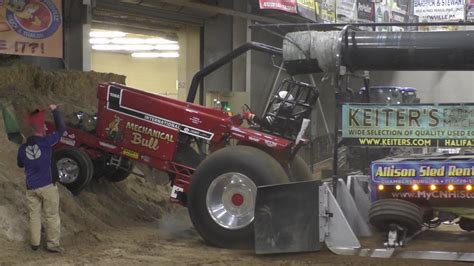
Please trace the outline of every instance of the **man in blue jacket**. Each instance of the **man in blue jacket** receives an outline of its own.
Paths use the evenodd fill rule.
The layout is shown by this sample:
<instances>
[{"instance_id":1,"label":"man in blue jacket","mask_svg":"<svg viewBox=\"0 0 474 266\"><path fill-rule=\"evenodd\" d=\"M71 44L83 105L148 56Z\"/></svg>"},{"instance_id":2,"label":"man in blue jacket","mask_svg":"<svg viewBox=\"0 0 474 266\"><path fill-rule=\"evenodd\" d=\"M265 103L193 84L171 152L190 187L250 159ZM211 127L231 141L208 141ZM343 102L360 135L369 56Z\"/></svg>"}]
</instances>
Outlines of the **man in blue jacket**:
<instances>
[{"instance_id":1,"label":"man in blue jacket","mask_svg":"<svg viewBox=\"0 0 474 266\"><path fill-rule=\"evenodd\" d=\"M61 253L65 251L59 244L60 235L59 198L58 188L56 184L57 180L57 176L52 159L53 151L52 147L59 141L65 130L65 125L62 117L58 110L56 105L52 104L48 106L53 113L56 129L52 134L46 135L44 119L44 111L37 110L31 113L28 118L28 122L31 126L34 134L28 138L25 144L21 145L18 151L17 160L18 167L25 168L27 192L26 195L29 214L30 239L31 249L36 250L39 248L41 235L41 213L44 212L46 225L45 225L47 240L47 250L51 252L56 252Z\"/></svg>"}]
</instances>

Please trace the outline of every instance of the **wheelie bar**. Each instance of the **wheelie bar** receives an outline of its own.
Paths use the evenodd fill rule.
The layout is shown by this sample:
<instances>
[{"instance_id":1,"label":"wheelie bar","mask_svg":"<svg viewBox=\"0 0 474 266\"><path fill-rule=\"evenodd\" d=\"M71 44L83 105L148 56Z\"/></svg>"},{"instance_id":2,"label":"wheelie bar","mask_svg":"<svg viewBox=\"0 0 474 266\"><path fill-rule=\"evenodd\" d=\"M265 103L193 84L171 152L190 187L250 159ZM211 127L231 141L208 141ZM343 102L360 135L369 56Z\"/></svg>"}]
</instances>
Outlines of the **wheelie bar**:
<instances>
[{"instance_id":1,"label":"wheelie bar","mask_svg":"<svg viewBox=\"0 0 474 266\"><path fill-rule=\"evenodd\" d=\"M336 247L332 247L328 245L328 249L335 254L340 255L348 255L365 257L382 258L394 258L413 259L432 260L449 261L470 262L474 262L474 253L455 252L437 251L411 251L392 248L380 249L358 248Z\"/></svg>"}]
</instances>

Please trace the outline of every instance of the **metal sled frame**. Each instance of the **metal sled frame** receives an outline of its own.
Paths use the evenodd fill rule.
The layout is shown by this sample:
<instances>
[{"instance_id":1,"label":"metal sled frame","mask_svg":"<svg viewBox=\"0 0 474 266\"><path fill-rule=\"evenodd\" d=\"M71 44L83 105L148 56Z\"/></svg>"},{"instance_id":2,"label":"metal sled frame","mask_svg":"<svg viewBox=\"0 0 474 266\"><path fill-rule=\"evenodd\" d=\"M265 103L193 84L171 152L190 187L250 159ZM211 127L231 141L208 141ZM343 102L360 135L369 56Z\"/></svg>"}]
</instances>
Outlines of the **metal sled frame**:
<instances>
[{"instance_id":1,"label":"metal sled frame","mask_svg":"<svg viewBox=\"0 0 474 266\"><path fill-rule=\"evenodd\" d=\"M340 178L337 183L338 197L333 194L330 182L322 183L318 181L314 181L265 186L258 188L255 216L255 248L257 254L265 254L320 251L324 245L333 253L339 255L347 255L378 258L398 258L432 260L474 262L474 253L438 251L416 251L397 248L363 248L357 237L373 235L366 220L367 215L363 215L364 209L356 207L364 204L355 200L369 197L358 181L367 179L367 176L348 176L348 185Z\"/></svg>"},{"instance_id":2,"label":"metal sled frame","mask_svg":"<svg viewBox=\"0 0 474 266\"><path fill-rule=\"evenodd\" d=\"M377 258L398 258L451 261L474 262L474 253L438 251L410 251L392 247L378 249L362 248L357 236L370 236L371 232L368 221L368 211L371 203L369 195L359 183L369 181L367 176L348 176L347 184L338 177L338 149L345 144L338 139L339 127L339 109L343 102L340 99L341 92L347 88L346 79L350 73L342 63L342 47L349 42L349 32L359 30L353 25L326 25L325 26L344 26L339 36L334 81L336 104L335 111L333 165L333 174L331 182L320 184L316 190L313 186L313 195L304 200L318 200L317 207L311 209L311 205L307 205L309 213L317 211L318 218L316 224L319 229L318 233L319 243L315 243L314 236L310 236L300 231L298 236L302 238L304 244L291 242L286 248L276 245L275 238L281 237L279 228L273 228L263 233L258 230L267 227L268 223L281 218L287 220L292 217L291 209L281 217L273 216L274 212L271 207L267 205L264 198L270 198L275 199L275 195L271 196L273 186L259 187L255 211L255 246L257 254L318 251L324 243L330 251L338 255L352 255ZM286 198L285 206L296 206L311 191L310 182L304 182L281 185L280 192L286 190L285 195L300 194L300 201L296 200L292 203ZM362 75L356 76L363 79L364 85L368 88L370 84L369 71L364 71ZM300 216L300 220L307 219L302 224L306 224L315 216L310 214L310 216ZM262 220L260 215L262 208L264 208L266 220ZM265 29L272 26L255 25L252 27ZM318 29L326 29L322 25L311 25ZM436 26L443 25L450 25L450 23L436 23ZM298 229L301 224L297 223L291 227ZM463 23L455 23L460 26ZM291 187L297 188L291 191ZM275 209L280 208L276 204Z\"/></svg>"}]
</instances>

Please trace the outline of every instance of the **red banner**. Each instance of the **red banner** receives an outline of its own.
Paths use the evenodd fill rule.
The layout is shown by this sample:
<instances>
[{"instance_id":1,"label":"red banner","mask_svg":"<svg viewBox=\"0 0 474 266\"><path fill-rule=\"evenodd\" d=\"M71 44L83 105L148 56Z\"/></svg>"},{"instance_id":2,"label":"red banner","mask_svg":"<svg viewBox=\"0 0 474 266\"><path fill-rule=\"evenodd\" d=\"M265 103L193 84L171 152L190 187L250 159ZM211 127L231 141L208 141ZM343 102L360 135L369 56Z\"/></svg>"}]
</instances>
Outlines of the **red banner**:
<instances>
[{"instance_id":1,"label":"red banner","mask_svg":"<svg viewBox=\"0 0 474 266\"><path fill-rule=\"evenodd\" d=\"M260 8L261 9L268 9L285 11L285 12L297 14L297 0L259 0Z\"/></svg>"},{"instance_id":2,"label":"red banner","mask_svg":"<svg viewBox=\"0 0 474 266\"><path fill-rule=\"evenodd\" d=\"M62 0L0 0L0 54L11 54L61 58L63 55L63 38L62 15Z\"/></svg>"}]
</instances>

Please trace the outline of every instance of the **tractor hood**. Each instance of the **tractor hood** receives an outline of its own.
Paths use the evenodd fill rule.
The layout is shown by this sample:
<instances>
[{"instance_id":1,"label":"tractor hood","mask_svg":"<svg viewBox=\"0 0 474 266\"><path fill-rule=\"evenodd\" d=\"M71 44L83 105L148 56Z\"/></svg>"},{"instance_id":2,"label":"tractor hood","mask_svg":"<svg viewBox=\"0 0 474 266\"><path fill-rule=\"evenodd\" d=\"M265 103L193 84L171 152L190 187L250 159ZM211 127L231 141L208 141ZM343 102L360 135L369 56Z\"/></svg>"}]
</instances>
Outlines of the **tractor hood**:
<instances>
[{"instance_id":1,"label":"tractor hood","mask_svg":"<svg viewBox=\"0 0 474 266\"><path fill-rule=\"evenodd\" d=\"M231 129L231 135L236 139L248 145L261 147L269 150L281 152L289 149L293 143L293 141L271 135L255 130L247 128L232 126Z\"/></svg>"}]
</instances>

